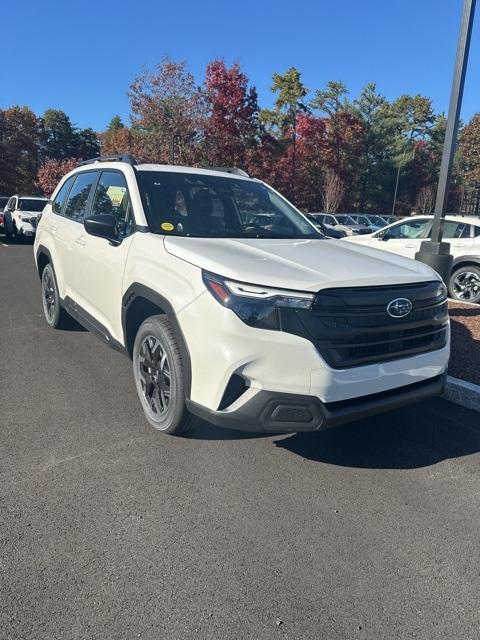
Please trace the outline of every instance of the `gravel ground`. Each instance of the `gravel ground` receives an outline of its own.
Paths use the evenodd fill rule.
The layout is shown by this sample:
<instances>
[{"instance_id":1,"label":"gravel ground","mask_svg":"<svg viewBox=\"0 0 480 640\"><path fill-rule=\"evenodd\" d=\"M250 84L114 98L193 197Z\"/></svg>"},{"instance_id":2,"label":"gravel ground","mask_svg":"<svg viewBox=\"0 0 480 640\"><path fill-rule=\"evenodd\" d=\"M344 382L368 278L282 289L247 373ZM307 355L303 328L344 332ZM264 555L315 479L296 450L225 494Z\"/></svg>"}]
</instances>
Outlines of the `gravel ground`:
<instances>
[{"instance_id":1,"label":"gravel ground","mask_svg":"<svg viewBox=\"0 0 480 640\"><path fill-rule=\"evenodd\" d=\"M452 338L452 349L449 367L449 374L456 377L470 382L476 384L480 384L480 305L470 305L451 302L449 308L451 320Z\"/></svg>"}]
</instances>

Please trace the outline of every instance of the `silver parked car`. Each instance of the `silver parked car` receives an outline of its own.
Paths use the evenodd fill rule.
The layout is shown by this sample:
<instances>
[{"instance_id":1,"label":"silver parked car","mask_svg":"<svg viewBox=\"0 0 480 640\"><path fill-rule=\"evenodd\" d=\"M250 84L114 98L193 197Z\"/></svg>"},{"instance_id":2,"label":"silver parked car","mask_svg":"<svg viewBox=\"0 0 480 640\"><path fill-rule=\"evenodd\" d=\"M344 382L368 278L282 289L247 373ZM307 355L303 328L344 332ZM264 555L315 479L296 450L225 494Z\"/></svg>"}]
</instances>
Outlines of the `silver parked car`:
<instances>
[{"instance_id":1,"label":"silver parked car","mask_svg":"<svg viewBox=\"0 0 480 640\"><path fill-rule=\"evenodd\" d=\"M315 214L318 219L324 224L333 228L344 232L346 236L360 235L372 233L372 230L366 225L356 223L354 219L348 214Z\"/></svg>"}]
</instances>

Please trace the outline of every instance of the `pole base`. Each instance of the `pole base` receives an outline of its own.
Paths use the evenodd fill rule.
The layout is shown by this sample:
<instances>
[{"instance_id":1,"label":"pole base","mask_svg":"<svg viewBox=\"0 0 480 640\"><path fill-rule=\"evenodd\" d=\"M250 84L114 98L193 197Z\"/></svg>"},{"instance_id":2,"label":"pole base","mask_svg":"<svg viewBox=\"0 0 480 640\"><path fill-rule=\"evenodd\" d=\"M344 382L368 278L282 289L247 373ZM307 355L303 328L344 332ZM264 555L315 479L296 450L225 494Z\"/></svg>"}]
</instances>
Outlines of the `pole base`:
<instances>
[{"instance_id":1,"label":"pole base","mask_svg":"<svg viewBox=\"0 0 480 640\"><path fill-rule=\"evenodd\" d=\"M448 286L453 263L453 257L450 253L450 243L442 242L422 241L419 251L415 255L415 259L433 268L441 277L444 283Z\"/></svg>"}]
</instances>

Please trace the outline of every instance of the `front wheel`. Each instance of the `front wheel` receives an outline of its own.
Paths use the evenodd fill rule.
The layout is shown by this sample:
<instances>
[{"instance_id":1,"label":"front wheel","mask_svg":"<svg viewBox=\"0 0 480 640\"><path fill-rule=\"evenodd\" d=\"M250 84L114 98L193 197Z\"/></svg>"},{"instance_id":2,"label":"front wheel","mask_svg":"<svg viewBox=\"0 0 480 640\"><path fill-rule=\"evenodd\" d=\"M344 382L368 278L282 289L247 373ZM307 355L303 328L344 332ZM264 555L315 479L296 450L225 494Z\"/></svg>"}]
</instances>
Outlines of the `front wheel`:
<instances>
[{"instance_id":1,"label":"front wheel","mask_svg":"<svg viewBox=\"0 0 480 640\"><path fill-rule=\"evenodd\" d=\"M453 299L473 303L480 303L480 268L469 264L468 266L462 267L453 272L450 278L449 287L450 294Z\"/></svg>"},{"instance_id":2,"label":"front wheel","mask_svg":"<svg viewBox=\"0 0 480 640\"><path fill-rule=\"evenodd\" d=\"M185 380L183 369L182 357L170 323L166 317L161 315L150 317L141 324L135 339L133 353L133 368L136 387L143 410L147 419L153 427L166 433L178 435L191 427L193 419L186 407L186 400Z\"/></svg>"},{"instance_id":3,"label":"front wheel","mask_svg":"<svg viewBox=\"0 0 480 640\"><path fill-rule=\"evenodd\" d=\"M12 225L12 230L11 239L12 239L17 242L18 242L20 238L20 234L19 233L16 225L14 221Z\"/></svg>"},{"instance_id":4,"label":"front wheel","mask_svg":"<svg viewBox=\"0 0 480 640\"><path fill-rule=\"evenodd\" d=\"M4 231L6 239L11 239L13 234L12 235L12 231L9 229L6 219L4 222Z\"/></svg>"}]
</instances>

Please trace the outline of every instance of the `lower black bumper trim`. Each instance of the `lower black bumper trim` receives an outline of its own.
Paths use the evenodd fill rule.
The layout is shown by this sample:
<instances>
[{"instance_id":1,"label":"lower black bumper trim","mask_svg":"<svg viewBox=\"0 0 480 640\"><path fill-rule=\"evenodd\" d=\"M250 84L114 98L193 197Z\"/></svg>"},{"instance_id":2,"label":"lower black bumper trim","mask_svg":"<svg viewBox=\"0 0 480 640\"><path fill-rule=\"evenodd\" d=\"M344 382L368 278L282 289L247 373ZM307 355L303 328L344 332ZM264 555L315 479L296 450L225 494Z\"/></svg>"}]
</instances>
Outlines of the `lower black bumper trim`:
<instances>
[{"instance_id":1,"label":"lower black bumper trim","mask_svg":"<svg viewBox=\"0 0 480 640\"><path fill-rule=\"evenodd\" d=\"M273 392L262 390L235 411L212 411L190 400L186 400L190 412L204 420L217 426L245 431L262 432L289 432L322 430L371 416L442 394L445 385L446 373L439 376L409 385L370 395L338 402L322 403L318 398L313 396ZM289 421L284 418L290 416L297 416L298 421Z\"/></svg>"}]
</instances>

